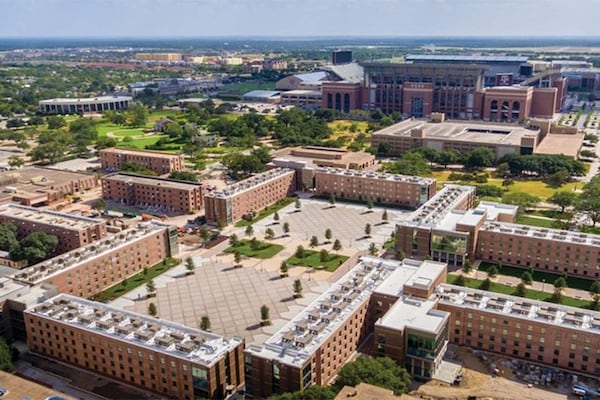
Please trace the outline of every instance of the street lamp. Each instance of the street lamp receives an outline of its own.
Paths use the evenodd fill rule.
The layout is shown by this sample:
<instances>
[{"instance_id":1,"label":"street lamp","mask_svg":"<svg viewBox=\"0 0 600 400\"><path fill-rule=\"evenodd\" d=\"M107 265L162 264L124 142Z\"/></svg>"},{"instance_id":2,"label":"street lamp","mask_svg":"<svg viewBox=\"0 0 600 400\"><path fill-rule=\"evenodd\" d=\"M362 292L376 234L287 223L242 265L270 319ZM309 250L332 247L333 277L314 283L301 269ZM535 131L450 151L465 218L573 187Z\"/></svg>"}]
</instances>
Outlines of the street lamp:
<instances>
[{"instance_id":1,"label":"street lamp","mask_svg":"<svg viewBox=\"0 0 600 400\"><path fill-rule=\"evenodd\" d=\"M543 279L542 280L542 284L543 282L542 288L542 292L544 292L545 285L545 281L547 280Z\"/></svg>"}]
</instances>

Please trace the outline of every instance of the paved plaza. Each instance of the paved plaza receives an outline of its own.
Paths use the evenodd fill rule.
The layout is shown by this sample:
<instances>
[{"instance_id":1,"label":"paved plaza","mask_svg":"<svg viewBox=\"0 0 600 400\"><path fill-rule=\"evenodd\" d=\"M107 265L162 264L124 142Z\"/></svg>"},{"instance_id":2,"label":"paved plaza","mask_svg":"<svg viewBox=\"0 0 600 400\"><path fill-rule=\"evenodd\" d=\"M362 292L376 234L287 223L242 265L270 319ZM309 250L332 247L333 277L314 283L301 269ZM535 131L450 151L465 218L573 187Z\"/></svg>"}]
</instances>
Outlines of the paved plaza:
<instances>
[{"instance_id":1,"label":"paved plaza","mask_svg":"<svg viewBox=\"0 0 600 400\"><path fill-rule=\"evenodd\" d=\"M279 211L280 220L279 224L275 224L272 215L255 223L254 231L264 233L265 229L269 228L273 229L276 235L281 235L283 223L288 222L290 226L290 236L308 242L311 236L316 235L321 243L324 239L324 233L327 228L332 230L333 240L338 239L342 242L342 247L362 251L366 251L372 242L381 247L390 237L395 228L396 223L407 218L413 211L393 209L387 209L388 215L388 224L383 224L382 217L385 208L375 207L370 211L365 205L343 203L337 202L333 208L328 201L311 199L303 199L301 211L297 212L293 203ZM371 238L365 238L365 227L367 223L371 224L372 229Z\"/></svg>"},{"instance_id":2,"label":"paved plaza","mask_svg":"<svg viewBox=\"0 0 600 400\"><path fill-rule=\"evenodd\" d=\"M294 274L289 278L280 279L278 270L272 266L268 269L255 259L245 259L242 263L245 267L237 269L233 268L232 256L222 256L206 258L193 257L196 267L195 274L186 276L183 265L173 268L155 280L157 291L155 298L146 298L146 287L139 288L116 300L113 304L140 313L147 314L149 302L153 302L157 305L159 317L193 327L199 327L202 315L209 315L212 331L229 337L234 336L244 337L250 343L260 342L266 339L288 320L294 317L298 311L305 307L330 285L326 282L319 282L305 274L301 276L304 297L295 301L293 297L293 287ZM273 325L265 328L260 326L260 308L265 303L270 309L270 315Z\"/></svg>"}]
</instances>

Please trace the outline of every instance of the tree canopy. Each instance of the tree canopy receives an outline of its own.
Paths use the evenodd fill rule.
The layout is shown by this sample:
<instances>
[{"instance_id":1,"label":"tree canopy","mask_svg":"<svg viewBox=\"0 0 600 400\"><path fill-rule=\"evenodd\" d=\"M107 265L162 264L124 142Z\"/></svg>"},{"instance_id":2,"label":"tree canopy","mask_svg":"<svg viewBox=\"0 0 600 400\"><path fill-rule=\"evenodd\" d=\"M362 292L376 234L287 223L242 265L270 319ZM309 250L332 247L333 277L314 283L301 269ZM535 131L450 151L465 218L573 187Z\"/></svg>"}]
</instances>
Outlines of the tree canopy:
<instances>
[{"instance_id":1,"label":"tree canopy","mask_svg":"<svg viewBox=\"0 0 600 400\"><path fill-rule=\"evenodd\" d=\"M566 171L569 176L581 176L585 174L585 168L583 162L564 155L557 155L535 154L530 155L508 154L502 158L502 162L507 163L511 175L516 176L528 176L535 175L544 178L546 178L560 171Z\"/></svg>"},{"instance_id":2,"label":"tree canopy","mask_svg":"<svg viewBox=\"0 0 600 400\"><path fill-rule=\"evenodd\" d=\"M365 357L359 357L359 358L344 365L340 370L335 385L340 388L344 386L355 386L362 382L386 388L391 390L398 395L406 392L411 379L406 369L398 365L390 357L379 357L375 358Z\"/></svg>"},{"instance_id":3,"label":"tree canopy","mask_svg":"<svg viewBox=\"0 0 600 400\"><path fill-rule=\"evenodd\" d=\"M418 176L427 176L431 174L431 169L427 160L421 152L415 151L404 153L404 155L391 167L391 172L400 174Z\"/></svg>"},{"instance_id":4,"label":"tree canopy","mask_svg":"<svg viewBox=\"0 0 600 400\"><path fill-rule=\"evenodd\" d=\"M54 252L59 242L57 237L42 231L37 231L30 234L25 238L19 242L18 246L12 249L10 253L11 259L16 260L26 260L31 264L36 263L45 259Z\"/></svg>"},{"instance_id":5,"label":"tree canopy","mask_svg":"<svg viewBox=\"0 0 600 400\"><path fill-rule=\"evenodd\" d=\"M314 385L309 387L303 391L299 391L291 393L285 393L268 397L268 400L330 400L334 399L336 395L336 391L329 387L318 386Z\"/></svg>"}]
</instances>

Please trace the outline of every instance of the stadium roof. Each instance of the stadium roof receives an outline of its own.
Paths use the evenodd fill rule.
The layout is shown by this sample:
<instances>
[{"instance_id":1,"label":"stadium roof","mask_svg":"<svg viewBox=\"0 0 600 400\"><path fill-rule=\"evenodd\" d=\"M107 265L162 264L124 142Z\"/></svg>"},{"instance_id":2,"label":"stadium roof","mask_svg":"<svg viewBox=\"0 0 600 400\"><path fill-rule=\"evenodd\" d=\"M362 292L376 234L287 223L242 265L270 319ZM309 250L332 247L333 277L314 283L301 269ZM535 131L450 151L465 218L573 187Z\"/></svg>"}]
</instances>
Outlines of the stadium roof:
<instances>
[{"instance_id":1,"label":"stadium roof","mask_svg":"<svg viewBox=\"0 0 600 400\"><path fill-rule=\"evenodd\" d=\"M323 68L331 72L343 81L351 82L355 83L358 82L362 82L364 78L364 70L362 66L356 63L347 63L349 64L334 65L330 65Z\"/></svg>"},{"instance_id":2,"label":"stadium roof","mask_svg":"<svg viewBox=\"0 0 600 400\"><path fill-rule=\"evenodd\" d=\"M243 95L243 98L262 98L266 99L276 97L280 95L280 91L262 90L253 90L249 92L248 92Z\"/></svg>"},{"instance_id":3,"label":"stadium roof","mask_svg":"<svg viewBox=\"0 0 600 400\"><path fill-rule=\"evenodd\" d=\"M305 84L318 84L322 82L320 81L327 80L329 76L328 72L324 71L315 71L317 72L304 73L300 74L296 74L293 76L299 79Z\"/></svg>"},{"instance_id":4,"label":"stadium roof","mask_svg":"<svg viewBox=\"0 0 600 400\"><path fill-rule=\"evenodd\" d=\"M408 61L429 61L452 62L504 62L523 63L528 61L528 57L524 56L481 56L459 55L408 55L404 58Z\"/></svg>"}]
</instances>

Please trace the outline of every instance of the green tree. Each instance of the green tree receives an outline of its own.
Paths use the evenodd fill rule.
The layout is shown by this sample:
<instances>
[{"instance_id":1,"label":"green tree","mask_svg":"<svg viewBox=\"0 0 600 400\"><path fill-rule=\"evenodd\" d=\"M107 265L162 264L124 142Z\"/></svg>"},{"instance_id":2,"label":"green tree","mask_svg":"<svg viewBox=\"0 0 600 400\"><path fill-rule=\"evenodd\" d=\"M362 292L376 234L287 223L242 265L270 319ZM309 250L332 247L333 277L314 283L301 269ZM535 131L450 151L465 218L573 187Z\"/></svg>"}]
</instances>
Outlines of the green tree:
<instances>
[{"instance_id":1,"label":"green tree","mask_svg":"<svg viewBox=\"0 0 600 400\"><path fill-rule=\"evenodd\" d=\"M367 203L367 207L369 211L370 212L371 212L374 206L374 205L373 201L369 199Z\"/></svg>"},{"instance_id":2,"label":"green tree","mask_svg":"<svg viewBox=\"0 0 600 400\"><path fill-rule=\"evenodd\" d=\"M270 310L268 306L264 304L263 304L260 309L261 321L262 325L269 325L271 324L270 319Z\"/></svg>"},{"instance_id":3,"label":"green tree","mask_svg":"<svg viewBox=\"0 0 600 400\"><path fill-rule=\"evenodd\" d=\"M371 242L373 243L370 243L368 250L369 255L374 256L378 254L378 249L375 243Z\"/></svg>"},{"instance_id":4,"label":"green tree","mask_svg":"<svg viewBox=\"0 0 600 400\"><path fill-rule=\"evenodd\" d=\"M326 240L326 243L329 243L332 237L332 233L331 229L327 228L325 231L324 235Z\"/></svg>"},{"instance_id":5,"label":"green tree","mask_svg":"<svg viewBox=\"0 0 600 400\"><path fill-rule=\"evenodd\" d=\"M333 206L335 206L336 200L336 198L334 194L331 194L329 199L329 203Z\"/></svg>"},{"instance_id":6,"label":"green tree","mask_svg":"<svg viewBox=\"0 0 600 400\"><path fill-rule=\"evenodd\" d=\"M12 353L4 337L0 337L0 370L8 372L14 372L15 368L12 361Z\"/></svg>"},{"instance_id":7,"label":"green tree","mask_svg":"<svg viewBox=\"0 0 600 400\"><path fill-rule=\"evenodd\" d=\"M319 244L319 242L317 236L312 236L310 240L309 246L315 248L313 247L317 247Z\"/></svg>"},{"instance_id":8,"label":"green tree","mask_svg":"<svg viewBox=\"0 0 600 400\"><path fill-rule=\"evenodd\" d=\"M189 274L193 274L195 270L195 264L192 258L191 257L187 257L189 258L186 258L185 269L186 267L186 273Z\"/></svg>"},{"instance_id":9,"label":"green tree","mask_svg":"<svg viewBox=\"0 0 600 400\"><path fill-rule=\"evenodd\" d=\"M283 277L287 277L289 272L289 266L285 260L281 262L280 267L280 276Z\"/></svg>"},{"instance_id":10,"label":"green tree","mask_svg":"<svg viewBox=\"0 0 600 400\"><path fill-rule=\"evenodd\" d=\"M457 153L455 151L451 150L442 150L439 155L438 162L444 166L445 169L450 164L454 164L458 161L459 157Z\"/></svg>"},{"instance_id":11,"label":"green tree","mask_svg":"<svg viewBox=\"0 0 600 400\"><path fill-rule=\"evenodd\" d=\"M561 290L567 287L567 282L565 278L564 277L560 277L555 280L553 285L556 289Z\"/></svg>"},{"instance_id":12,"label":"green tree","mask_svg":"<svg viewBox=\"0 0 600 400\"><path fill-rule=\"evenodd\" d=\"M208 315L203 315L201 318L200 325L199 323L199 328L204 331L210 331L211 329L211 323L210 319Z\"/></svg>"},{"instance_id":13,"label":"green tree","mask_svg":"<svg viewBox=\"0 0 600 400\"><path fill-rule=\"evenodd\" d=\"M371 237L371 230L372 232L371 224L367 223L364 230L366 237Z\"/></svg>"},{"instance_id":14,"label":"green tree","mask_svg":"<svg viewBox=\"0 0 600 400\"><path fill-rule=\"evenodd\" d=\"M68 149L67 145L58 141L54 142L40 144L29 152L29 155L32 161L39 161L43 163L53 164L61 160L65 155Z\"/></svg>"},{"instance_id":15,"label":"green tree","mask_svg":"<svg viewBox=\"0 0 600 400\"><path fill-rule=\"evenodd\" d=\"M302 289L303 291L302 283L300 279L295 279L293 283L293 287L294 295L295 298L299 298L302 297Z\"/></svg>"},{"instance_id":16,"label":"green tree","mask_svg":"<svg viewBox=\"0 0 600 400\"><path fill-rule=\"evenodd\" d=\"M302 203L301 205L301 200L298 198L296 198L295 203L295 209L298 211L302 210L301 209Z\"/></svg>"},{"instance_id":17,"label":"green tree","mask_svg":"<svg viewBox=\"0 0 600 400\"><path fill-rule=\"evenodd\" d=\"M492 285L492 283L489 277L482 281L479 287L479 289L489 291Z\"/></svg>"},{"instance_id":18,"label":"green tree","mask_svg":"<svg viewBox=\"0 0 600 400\"><path fill-rule=\"evenodd\" d=\"M252 236L254 233L254 229L252 225L248 225L245 230L245 235L248 237Z\"/></svg>"},{"instance_id":19,"label":"green tree","mask_svg":"<svg viewBox=\"0 0 600 400\"><path fill-rule=\"evenodd\" d=\"M526 297L527 295L527 289L524 283L522 282L518 284L515 289L514 295L520 297Z\"/></svg>"},{"instance_id":20,"label":"green tree","mask_svg":"<svg viewBox=\"0 0 600 400\"><path fill-rule=\"evenodd\" d=\"M502 201L503 203L515 205L519 207L519 212L522 213L536 204L541 200L537 197L528 193L520 192L507 192L502 197Z\"/></svg>"},{"instance_id":21,"label":"green tree","mask_svg":"<svg viewBox=\"0 0 600 400\"><path fill-rule=\"evenodd\" d=\"M105 200L101 198L97 200L96 200L93 205L93 208L98 211L102 211L106 209L107 205Z\"/></svg>"},{"instance_id":22,"label":"green tree","mask_svg":"<svg viewBox=\"0 0 600 400\"><path fill-rule=\"evenodd\" d=\"M595 176L588 183L584 185L583 190L576 205L576 210L584 214L592 221L592 225L595 226L600 219L600 176Z\"/></svg>"},{"instance_id":23,"label":"green tree","mask_svg":"<svg viewBox=\"0 0 600 400\"><path fill-rule=\"evenodd\" d=\"M14 224L10 223L0 223L0 250L6 251L10 252L18 246L17 233L17 228Z\"/></svg>"},{"instance_id":24,"label":"green tree","mask_svg":"<svg viewBox=\"0 0 600 400\"><path fill-rule=\"evenodd\" d=\"M394 394L399 395L407 392L411 380L410 376L406 370L387 357L378 357L374 358L361 356L354 361L345 364L340 370L335 384L339 388L346 386L355 386L362 382L392 390Z\"/></svg>"},{"instance_id":25,"label":"green tree","mask_svg":"<svg viewBox=\"0 0 600 400\"><path fill-rule=\"evenodd\" d=\"M249 243L251 250L256 251L258 251L259 250L261 245L260 241L257 240L256 237L252 237L249 242Z\"/></svg>"},{"instance_id":26,"label":"green tree","mask_svg":"<svg viewBox=\"0 0 600 400\"><path fill-rule=\"evenodd\" d=\"M37 231L30 234L24 239L20 241L18 245L10 251L10 255L13 260L27 260L29 264L33 264L45 259L54 252L59 242L57 237L42 231Z\"/></svg>"},{"instance_id":27,"label":"green tree","mask_svg":"<svg viewBox=\"0 0 600 400\"><path fill-rule=\"evenodd\" d=\"M148 306L148 314L153 317L157 317L158 313L158 311L157 307L155 303L151 302Z\"/></svg>"},{"instance_id":28,"label":"green tree","mask_svg":"<svg viewBox=\"0 0 600 400\"><path fill-rule=\"evenodd\" d=\"M130 105L127 111L127 119L130 126L135 127L142 127L146 125L148 118L148 110L143 104L135 103L137 104Z\"/></svg>"},{"instance_id":29,"label":"green tree","mask_svg":"<svg viewBox=\"0 0 600 400\"><path fill-rule=\"evenodd\" d=\"M237 246L239 244L239 240L237 235L235 233L231 235L229 241L231 246Z\"/></svg>"},{"instance_id":30,"label":"green tree","mask_svg":"<svg viewBox=\"0 0 600 400\"><path fill-rule=\"evenodd\" d=\"M472 264L470 260L468 259L467 259L463 262L462 271L466 273L467 273L471 272L472 268Z\"/></svg>"},{"instance_id":31,"label":"green tree","mask_svg":"<svg viewBox=\"0 0 600 400\"><path fill-rule=\"evenodd\" d=\"M288 222L285 222L283 225L282 229L285 236L289 236L290 228L290 226Z\"/></svg>"},{"instance_id":32,"label":"green tree","mask_svg":"<svg viewBox=\"0 0 600 400\"><path fill-rule=\"evenodd\" d=\"M13 155L8 158L8 165L12 168L18 168L22 167L25 163L23 159L19 156L15 155Z\"/></svg>"},{"instance_id":33,"label":"green tree","mask_svg":"<svg viewBox=\"0 0 600 400\"><path fill-rule=\"evenodd\" d=\"M464 164L467 169L475 170L490 167L492 166L495 158L495 156L492 150L488 148L484 147L478 147L464 155Z\"/></svg>"},{"instance_id":34,"label":"green tree","mask_svg":"<svg viewBox=\"0 0 600 400\"><path fill-rule=\"evenodd\" d=\"M570 177L570 173L566 170L562 170L556 171L556 172L548 176L547 181L550 186L555 188L559 187L563 185L568 181Z\"/></svg>"},{"instance_id":35,"label":"green tree","mask_svg":"<svg viewBox=\"0 0 600 400\"><path fill-rule=\"evenodd\" d=\"M173 171L169 176L170 179L178 180L182 181L197 182L197 176L195 173L188 171Z\"/></svg>"},{"instance_id":36,"label":"green tree","mask_svg":"<svg viewBox=\"0 0 600 400\"><path fill-rule=\"evenodd\" d=\"M425 158L421 153L416 151L412 151L404 154L395 164L391 171L399 174L419 176L427 176L431 175L431 169L428 162Z\"/></svg>"},{"instance_id":37,"label":"green tree","mask_svg":"<svg viewBox=\"0 0 600 400\"><path fill-rule=\"evenodd\" d=\"M324 263L325 262L329 259L329 253L326 249L322 249L319 254L320 254L320 261Z\"/></svg>"},{"instance_id":38,"label":"green tree","mask_svg":"<svg viewBox=\"0 0 600 400\"><path fill-rule=\"evenodd\" d=\"M147 292L150 296L154 294L156 291L156 287L154 282L151 278L146 284L146 288Z\"/></svg>"},{"instance_id":39,"label":"green tree","mask_svg":"<svg viewBox=\"0 0 600 400\"><path fill-rule=\"evenodd\" d=\"M236 250L234 253L234 261L236 265L240 265L241 264L242 256L241 252Z\"/></svg>"},{"instance_id":40,"label":"green tree","mask_svg":"<svg viewBox=\"0 0 600 400\"><path fill-rule=\"evenodd\" d=\"M405 254L402 250L398 249L396 252L395 257L395 259L401 261L405 258Z\"/></svg>"},{"instance_id":41,"label":"green tree","mask_svg":"<svg viewBox=\"0 0 600 400\"><path fill-rule=\"evenodd\" d=\"M594 310L598 310L598 307L600 303L600 280L595 280L590 287L590 295L592 298L592 307Z\"/></svg>"},{"instance_id":42,"label":"green tree","mask_svg":"<svg viewBox=\"0 0 600 400\"><path fill-rule=\"evenodd\" d=\"M489 278L493 278L497 277L497 276L499 272L499 268L494 265L488 269L488 276Z\"/></svg>"},{"instance_id":43,"label":"green tree","mask_svg":"<svg viewBox=\"0 0 600 400\"><path fill-rule=\"evenodd\" d=\"M203 246L206 247L208 242L210 238L210 232L206 227L202 227L199 231L199 237L201 238Z\"/></svg>"},{"instance_id":44,"label":"green tree","mask_svg":"<svg viewBox=\"0 0 600 400\"><path fill-rule=\"evenodd\" d=\"M557 191L547 200L554 204L555 204L561 208L561 213L564 213L565 208L569 207L575 204L577 198L577 194L573 192L569 191Z\"/></svg>"},{"instance_id":45,"label":"green tree","mask_svg":"<svg viewBox=\"0 0 600 400\"><path fill-rule=\"evenodd\" d=\"M388 214L387 210L384 210L383 214L382 215L382 222L385 224L389 223L388 222Z\"/></svg>"},{"instance_id":46,"label":"green tree","mask_svg":"<svg viewBox=\"0 0 600 400\"><path fill-rule=\"evenodd\" d=\"M60 116L50 116L45 119L47 119L48 129L51 130L56 130L66 126L66 121L64 117Z\"/></svg>"},{"instance_id":47,"label":"green tree","mask_svg":"<svg viewBox=\"0 0 600 400\"><path fill-rule=\"evenodd\" d=\"M531 285L533 281L533 278L531 272L527 271L525 271L521 276L521 280L523 284L527 285Z\"/></svg>"},{"instance_id":48,"label":"green tree","mask_svg":"<svg viewBox=\"0 0 600 400\"><path fill-rule=\"evenodd\" d=\"M558 304L562 304L564 299L564 297L561 289L559 288L555 288L551 297L550 298L550 302Z\"/></svg>"},{"instance_id":49,"label":"green tree","mask_svg":"<svg viewBox=\"0 0 600 400\"><path fill-rule=\"evenodd\" d=\"M338 251L341 250L342 247L341 242L339 239L336 239L333 244L333 247L332 247L334 251Z\"/></svg>"},{"instance_id":50,"label":"green tree","mask_svg":"<svg viewBox=\"0 0 600 400\"><path fill-rule=\"evenodd\" d=\"M279 223L280 217L278 213L279 212L275 212L273 216L274 223L277 224Z\"/></svg>"},{"instance_id":51,"label":"green tree","mask_svg":"<svg viewBox=\"0 0 600 400\"><path fill-rule=\"evenodd\" d=\"M454 281L454 285L465 287L467 285L466 278L461 274L462 275L458 275Z\"/></svg>"},{"instance_id":52,"label":"green tree","mask_svg":"<svg viewBox=\"0 0 600 400\"><path fill-rule=\"evenodd\" d=\"M295 257L301 259L305 257L305 250L303 246L302 245L298 245L296 250L295 253Z\"/></svg>"},{"instance_id":53,"label":"green tree","mask_svg":"<svg viewBox=\"0 0 600 400\"><path fill-rule=\"evenodd\" d=\"M268 240L272 240L274 237L274 232L271 228L267 228L265 231L265 239Z\"/></svg>"}]
</instances>

